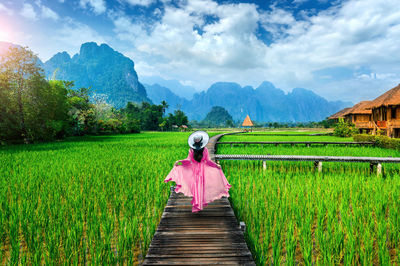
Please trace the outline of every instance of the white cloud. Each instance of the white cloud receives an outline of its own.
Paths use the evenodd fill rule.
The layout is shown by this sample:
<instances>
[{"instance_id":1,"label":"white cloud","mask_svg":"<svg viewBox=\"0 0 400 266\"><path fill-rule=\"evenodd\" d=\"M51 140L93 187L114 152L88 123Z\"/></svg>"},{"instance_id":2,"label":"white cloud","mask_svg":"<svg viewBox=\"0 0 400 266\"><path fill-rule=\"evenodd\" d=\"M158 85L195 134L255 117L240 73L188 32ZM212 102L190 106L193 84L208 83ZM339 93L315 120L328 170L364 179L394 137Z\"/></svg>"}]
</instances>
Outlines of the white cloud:
<instances>
[{"instance_id":1,"label":"white cloud","mask_svg":"<svg viewBox=\"0 0 400 266\"><path fill-rule=\"evenodd\" d=\"M30 4L24 3L21 12L20 10L20 15L24 17L32 20L36 20L37 19L37 15L32 5Z\"/></svg>"},{"instance_id":2,"label":"white cloud","mask_svg":"<svg viewBox=\"0 0 400 266\"><path fill-rule=\"evenodd\" d=\"M337 98L338 92L343 99L350 100L358 95L375 95L373 89L378 84L398 84L394 81L400 78L400 45L400 7L397 0L351 0L340 3L327 10L316 13L303 12L300 20L289 11L274 6L267 12L260 10L255 4L220 4L211 0L189 0L180 2L178 7L165 2L163 13L159 14L161 20L145 26L145 21L138 22L123 14L113 15L114 29L119 39L131 42L132 49L125 51L135 62L139 75L157 75L172 79L185 80L191 79L197 88L205 89L213 82L222 80L235 81L242 84L258 85L262 80L269 80L279 87L288 90L294 87L305 87L310 88L328 98ZM365 78L354 76L340 82L322 77L315 79L314 72L325 68L344 67L348 69L356 69L363 66L368 66L374 74L373 85L366 85ZM259 25L270 33L271 38L266 45L257 33Z\"/></svg>"},{"instance_id":3,"label":"white cloud","mask_svg":"<svg viewBox=\"0 0 400 266\"><path fill-rule=\"evenodd\" d=\"M42 16L44 18L49 18L54 20L58 20L59 19L59 15L51 9L43 5L41 6Z\"/></svg>"},{"instance_id":4,"label":"white cloud","mask_svg":"<svg viewBox=\"0 0 400 266\"><path fill-rule=\"evenodd\" d=\"M131 5L148 6L156 2L156 0L123 0L127 3Z\"/></svg>"},{"instance_id":5,"label":"white cloud","mask_svg":"<svg viewBox=\"0 0 400 266\"><path fill-rule=\"evenodd\" d=\"M0 2L0 12L4 12L8 15L12 15L13 13L13 11L2 4Z\"/></svg>"},{"instance_id":6,"label":"white cloud","mask_svg":"<svg viewBox=\"0 0 400 266\"><path fill-rule=\"evenodd\" d=\"M79 3L82 8L87 8L89 7L94 13L98 15L104 13L106 10L106 2L103 0L80 0L80 2Z\"/></svg>"}]
</instances>

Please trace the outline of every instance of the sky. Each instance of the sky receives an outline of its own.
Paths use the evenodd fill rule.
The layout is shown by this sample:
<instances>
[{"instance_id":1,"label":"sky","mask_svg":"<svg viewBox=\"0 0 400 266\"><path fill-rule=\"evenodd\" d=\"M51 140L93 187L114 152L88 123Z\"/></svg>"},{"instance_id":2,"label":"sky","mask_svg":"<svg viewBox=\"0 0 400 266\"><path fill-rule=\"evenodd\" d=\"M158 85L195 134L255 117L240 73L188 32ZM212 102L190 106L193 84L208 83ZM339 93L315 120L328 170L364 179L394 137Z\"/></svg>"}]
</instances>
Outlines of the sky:
<instances>
[{"instance_id":1,"label":"sky","mask_svg":"<svg viewBox=\"0 0 400 266\"><path fill-rule=\"evenodd\" d=\"M223 81L236 82L243 86L248 85L256 87L263 81L268 81L287 92L297 87L307 88L330 100L340 100L356 102L363 100L371 100L400 83L400 0L260 0L256 1L232 0L0 0L0 40L26 46L36 53L43 62L58 52L67 51L71 56L78 53L81 44L90 41L105 43L133 60L140 80L155 77L177 80L198 90L205 90L214 82Z\"/></svg>"}]
</instances>

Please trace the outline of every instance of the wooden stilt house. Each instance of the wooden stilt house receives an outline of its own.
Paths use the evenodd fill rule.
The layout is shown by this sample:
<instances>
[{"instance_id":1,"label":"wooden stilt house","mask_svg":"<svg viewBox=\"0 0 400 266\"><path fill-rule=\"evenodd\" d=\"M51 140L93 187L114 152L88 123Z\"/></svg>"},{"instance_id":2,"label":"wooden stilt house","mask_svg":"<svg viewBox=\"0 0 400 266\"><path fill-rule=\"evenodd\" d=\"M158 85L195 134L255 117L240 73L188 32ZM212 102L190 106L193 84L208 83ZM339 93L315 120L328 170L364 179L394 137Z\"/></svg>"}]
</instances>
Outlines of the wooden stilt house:
<instances>
[{"instance_id":1,"label":"wooden stilt house","mask_svg":"<svg viewBox=\"0 0 400 266\"><path fill-rule=\"evenodd\" d=\"M249 115L247 115L242 124L242 127L246 128L245 129L245 131L252 131L252 127L254 126L253 123L250 118Z\"/></svg>"},{"instance_id":2,"label":"wooden stilt house","mask_svg":"<svg viewBox=\"0 0 400 266\"><path fill-rule=\"evenodd\" d=\"M398 86L388 91L374 100L370 103L369 107L372 111L372 118L374 125L374 134L378 130L383 130L384 134L390 137L394 137L399 138L400 136L400 83Z\"/></svg>"},{"instance_id":3,"label":"wooden stilt house","mask_svg":"<svg viewBox=\"0 0 400 266\"><path fill-rule=\"evenodd\" d=\"M349 108L345 108L334 114L329 117L328 118L328 119L333 120L334 120L335 123L339 122L339 118L345 118L345 116L347 113L351 108L352 107L347 107Z\"/></svg>"},{"instance_id":4,"label":"wooden stilt house","mask_svg":"<svg viewBox=\"0 0 400 266\"><path fill-rule=\"evenodd\" d=\"M371 103L371 101L363 101L359 103L358 103L348 110L346 112L344 115L345 118L352 123L359 129L361 133L363 132L368 133L372 132L374 130L374 126L372 120L372 110L368 109Z\"/></svg>"}]
</instances>

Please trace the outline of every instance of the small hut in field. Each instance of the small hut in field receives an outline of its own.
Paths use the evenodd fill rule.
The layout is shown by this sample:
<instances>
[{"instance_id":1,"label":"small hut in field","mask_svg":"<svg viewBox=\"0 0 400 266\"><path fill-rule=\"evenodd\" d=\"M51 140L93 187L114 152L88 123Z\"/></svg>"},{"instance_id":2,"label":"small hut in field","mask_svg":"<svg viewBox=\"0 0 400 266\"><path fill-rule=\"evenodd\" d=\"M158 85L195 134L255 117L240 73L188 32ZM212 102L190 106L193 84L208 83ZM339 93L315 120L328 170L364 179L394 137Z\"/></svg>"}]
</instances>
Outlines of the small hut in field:
<instances>
[{"instance_id":1,"label":"small hut in field","mask_svg":"<svg viewBox=\"0 0 400 266\"><path fill-rule=\"evenodd\" d=\"M246 128L245 129L245 131L252 131L252 128L254 125L249 116L250 115L247 115L242 124L242 127Z\"/></svg>"},{"instance_id":2,"label":"small hut in field","mask_svg":"<svg viewBox=\"0 0 400 266\"><path fill-rule=\"evenodd\" d=\"M374 126L375 126L374 131L379 129L383 131L387 136L399 138L400 136L400 83L398 86L388 91L371 102L368 108L372 110L372 118Z\"/></svg>"}]
</instances>

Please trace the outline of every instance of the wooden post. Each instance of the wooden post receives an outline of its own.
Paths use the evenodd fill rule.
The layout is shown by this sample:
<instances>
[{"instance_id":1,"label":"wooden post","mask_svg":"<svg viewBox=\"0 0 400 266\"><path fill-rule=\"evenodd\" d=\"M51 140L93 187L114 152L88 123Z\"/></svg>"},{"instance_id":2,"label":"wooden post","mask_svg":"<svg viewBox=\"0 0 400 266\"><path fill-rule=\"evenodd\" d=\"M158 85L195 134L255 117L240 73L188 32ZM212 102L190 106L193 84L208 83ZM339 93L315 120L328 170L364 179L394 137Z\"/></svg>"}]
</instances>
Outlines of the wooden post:
<instances>
[{"instance_id":1,"label":"wooden post","mask_svg":"<svg viewBox=\"0 0 400 266\"><path fill-rule=\"evenodd\" d=\"M370 174L372 174L374 172L374 168L375 164L374 163L370 163Z\"/></svg>"},{"instance_id":2,"label":"wooden post","mask_svg":"<svg viewBox=\"0 0 400 266\"><path fill-rule=\"evenodd\" d=\"M383 164L379 163L377 165L377 175L378 177L382 175L382 165Z\"/></svg>"},{"instance_id":3,"label":"wooden post","mask_svg":"<svg viewBox=\"0 0 400 266\"><path fill-rule=\"evenodd\" d=\"M322 172L322 162L320 161L315 161L314 164L314 168L318 169L318 172Z\"/></svg>"},{"instance_id":4,"label":"wooden post","mask_svg":"<svg viewBox=\"0 0 400 266\"><path fill-rule=\"evenodd\" d=\"M230 145L231 149L233 146L232 142Z\"/></svg>"},{"instance_id":5,"label":"wooden post","mask_svg":"<svg viewBox=\"0 0 400 266\"><path fill-rule=\"evenodd\" d=\"M266 160L263 160L263 170L266 170Z\"/></svg>"},{"instance_id":6,"label":"wooden post","mask_svg":"<svg viewBox=\"0 0 400 266\"><path fill-rule=\"evenodd\" d=\"M305 145L308 147L310 147L310 144L308 143Z\"/></svg>"}]
</instances>

